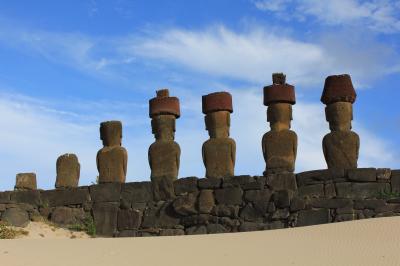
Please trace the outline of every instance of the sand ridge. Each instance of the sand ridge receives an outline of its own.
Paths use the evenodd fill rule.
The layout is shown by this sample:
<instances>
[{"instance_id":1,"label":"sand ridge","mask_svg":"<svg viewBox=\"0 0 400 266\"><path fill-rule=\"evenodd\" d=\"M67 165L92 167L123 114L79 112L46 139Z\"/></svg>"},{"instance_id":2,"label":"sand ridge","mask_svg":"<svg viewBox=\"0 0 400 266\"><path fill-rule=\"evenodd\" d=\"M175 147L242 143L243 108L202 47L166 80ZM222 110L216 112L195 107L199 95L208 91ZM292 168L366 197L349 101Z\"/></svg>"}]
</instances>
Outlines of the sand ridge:
<instances>
[{"instance_id":1,"label":"sand ridge","mask_svg":"<svg viewBox=\"0 0 400 266\"><path fill-rule=\"evenodd\" d=\"M107 265L173 266L186 265L196 266L213 265L308 265L328 266L333 265L386 265L400 265L400 217L390 217L305 227L243 233L234 233L210 235L165 237L126 238L112 239L103 238L89 239L34 239L0 240L0 261L2 265L26 265L32 266L55 265L94 265L98 266Z\"/></svg>"}]
</instances>

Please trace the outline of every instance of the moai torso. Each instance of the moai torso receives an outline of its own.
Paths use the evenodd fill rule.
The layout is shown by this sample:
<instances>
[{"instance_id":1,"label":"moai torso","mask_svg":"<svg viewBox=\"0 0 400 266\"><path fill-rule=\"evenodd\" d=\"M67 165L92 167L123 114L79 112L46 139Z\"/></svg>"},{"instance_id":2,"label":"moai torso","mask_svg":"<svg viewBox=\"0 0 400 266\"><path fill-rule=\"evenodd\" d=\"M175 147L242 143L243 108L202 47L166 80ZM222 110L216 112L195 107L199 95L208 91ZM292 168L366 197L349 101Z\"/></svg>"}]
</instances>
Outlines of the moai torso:
<instances>
[{"instance_id":1,"label":"moai torso","mask_svg":"<svg viewBox=\"0 0 400 266\"><path fill-rule=\"evenodd\" d=\"M77 187L79 182L80 172L80 165L77 156L74 154L65 154L60 156L57 160L56 164L56 168L57 174L55 187L58 188L64 188Z\"/></svg>"},{"instance_id":2,"label":"moai torso","mask_svg":"<svg viewBox=\"0 0 400 266\"><path fill-rule=\"evenodd\" d=\"M165 89L157 91L157 97L150 100L149 103L149 113L152 120L152 132L157 140L149 146L148 154L148 158L151 171L151 179L154 181L165 178L169 180L174 180L178 178L180 159L180 153L181 153L179 145L174 141L176 120L180 115L179 102L178 98L169 96L169 90Z\"/></svg>"},{"instance_id":3,"label":"moai torso","mask_svg":"<svg viewBox=\"0 0 400 266\"><path fill-rule=\"evenodd\" d=\"M267 120L270 124L271 129L269 132L265 133L262 139L262 146L263 154L266 165L264 175L286 172L294 172L295 168L295 163L297 152L297 136L295 132L290 129L292 117L292 106L295 102L294 87L285 83L285 77L282 73L273 74L273 85L264 88L264 104L268 106L267 116Z\"/></svg>"},{"instance_id":4,"label":"moai torso","mask_svg":"<svg viewBox=\"0 0 400 266\"><path fill-rule=\"evenodd\" d=\"M37 188L36 174L34 173L20 173L16 175L16 184L14 189L17 190L36 190Z\"/></svg>"},{"instance_id":5,"label":"moai torso","mask_svg":"<svg viewBox=\"0 0 400 266\"><path fill-rule=\"evenodd\" d=\"M230 111L221 110L223 111L210 112L206 114L205 120L206 128L209 133L210 139L205 142L202 147L202 155L204 164L206 168L206 177L211 178L221 178L234 176L234 172L236 151L236 144L234 140L229 137L230 117ZM223 97L228 97L224 95Z\"/></svg>"},{"instance_id":6,"label":"moai torso","mask_svg":"<svg viewBox=\"0 0 400 266\"><path fill-rule=\"evenodd\" d=\"M99 173L99 183L106 183L115 182L124 183L126 178L127 166L127 152L125 148L121 147L122 130L122 126L121 122L117 121L110 121L101 123L100 130L101 138L103 142L104 147L98 151L97 156L97 166Z\"/></svg>"}]
</instances>

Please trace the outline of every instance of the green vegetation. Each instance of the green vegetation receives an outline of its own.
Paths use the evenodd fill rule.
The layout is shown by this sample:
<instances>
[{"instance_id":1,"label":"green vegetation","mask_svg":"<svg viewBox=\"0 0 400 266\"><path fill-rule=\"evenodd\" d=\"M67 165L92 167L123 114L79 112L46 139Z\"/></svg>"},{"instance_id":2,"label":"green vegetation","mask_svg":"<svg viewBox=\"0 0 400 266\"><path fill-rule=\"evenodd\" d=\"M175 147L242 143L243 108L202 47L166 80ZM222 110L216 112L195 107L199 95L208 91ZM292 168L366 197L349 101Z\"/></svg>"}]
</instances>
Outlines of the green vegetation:
<instances>
[{"instance_id":1,"label":"green vegetation","mask_svg":"<svg viewBox=\"0 0 400 266\"><path fill-rule=\"evenodd\" d=\"M383 191L379 192L379 193L378 197L382 199L389 199L400 198L400 192L394 192Z\"/></svg>"},{"instance_id":2,"label":"green vegetation","mask_svg":"<svg viewBox=\"0 0 400 266\"><path fill-rule=\"evenodd\" d=\"M96 230L93 218L89 215L88 215L81 224L75 224L68 226L68 229L75 231L83 231L85 232L92 237L95 237L96 235Z\"/></svg>"},{"instance_id":3,"label":"green vegetation","mask_svg":"<svg viewBox=\"0 0 400 266\"><path fill-rule=\"evenodd\" d=\"M20 229L15 229L8 226L7 223L3 222L0 222L0 239L13 239L20 235L28 235L29 233L28 231Z\"/></svg>"}]
</instances>

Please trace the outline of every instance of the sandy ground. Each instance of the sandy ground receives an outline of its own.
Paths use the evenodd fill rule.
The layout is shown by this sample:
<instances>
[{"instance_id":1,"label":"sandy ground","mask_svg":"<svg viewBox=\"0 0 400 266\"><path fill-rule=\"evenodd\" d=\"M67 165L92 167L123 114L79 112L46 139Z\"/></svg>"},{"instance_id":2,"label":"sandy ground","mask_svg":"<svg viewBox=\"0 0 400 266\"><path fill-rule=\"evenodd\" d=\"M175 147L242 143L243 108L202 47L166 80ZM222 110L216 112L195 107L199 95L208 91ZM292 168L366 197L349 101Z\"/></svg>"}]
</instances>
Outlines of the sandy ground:
<instances>
[{"instance_id":1,"label":"sandy ground","mask_svg":"<svg viewBox=\"0 0 400 266\"><path fill-rule=\"evenodd\" d=\"M390 217L299 228L243 233L195 236L132 238L108 239L104 238L90 239L32 239L0 240L0 265L25 265L34 266L53 265L57 266L70 265L94 265L98 266L107 265L169 266L226 265L232 266L237 265L304 265L308 266L313 265L323 266L336 265L344 266L349 265L376 265L400 265L400 217Z\"/></svg>"},{"instance_id":2,"label":"sandy ground","mask_svg":"<svg viewBox=\"0 0 400 266\"><path fill-rule=\"evenodd\" d=\"M24 231L28 231L30 233L27 235L20 235L16 238L21 239L66 239L71 238L69 239L80 238L91 238L86 233L82 232L77 232L53 226L50 224L39 222L30 222L27 227L23 228ZM20 228L14 228L18 230Z\"/></svg>"}]
</instances>

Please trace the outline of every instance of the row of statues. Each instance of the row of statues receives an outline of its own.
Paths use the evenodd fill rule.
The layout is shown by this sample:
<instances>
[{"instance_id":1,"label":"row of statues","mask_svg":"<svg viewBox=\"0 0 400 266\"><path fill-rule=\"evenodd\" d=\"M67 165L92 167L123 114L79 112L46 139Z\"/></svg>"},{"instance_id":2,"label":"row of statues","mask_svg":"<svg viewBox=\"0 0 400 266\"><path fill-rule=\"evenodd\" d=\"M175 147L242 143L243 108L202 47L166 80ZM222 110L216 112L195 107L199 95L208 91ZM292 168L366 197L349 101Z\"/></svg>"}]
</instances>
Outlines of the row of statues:
<instances>
[{"instance_id":1,"label":"row of statues","mask_svg":"<svg viewBox=\"0 0 400 266\"><path fill-rule=\"evenodd\" d=\"M355 101L356 95L349 74L330 76L326 78L321 100L326 106L325 111L326 119L329 123L330 133L323 138L323 152L328 168L339 168L344 169L357 168L357 164L360 141L358 135L351 130L352 112L352 105ZM292 112L292 107L296 102L295 87L286 83L286 76L282 73L275 73L271 76L274 84L264 87L264 104L267 108L267 117L271 130L264 134L262 141L262 150L266 165L263 175L288 172L294 172L297 152L297 134L291 130ZM233 111L232 96L227 92L215 92L202 97L202 110L204 114L205 126L210 138L202 145L202 156L206 171L206 178L220 178L234 176L236 149L235 141L229 137L230 123L230 116ZM149 115L151 119L152 132L155 137L155 142L150 145L148 152L148 159L151 170L151 181L174 180L178 177L181 150L178 143L174 141L176 126L176 121L180 116L180 105L178 97L171 97L167 89L157 91L157 96L149 101ZM118 121L108 121L100 123L100 137L103 143L103 148L98 151L96 160L99 174L99 183L119 182L124 183L126 178L128 154L125 148L121 146L122 134L122 123ZM57 171L56 188L77 187L79 178L80 166L76 155L66 154L59 157L57 161ZM23 185L18 188L23 189Z\"/></svg>"}]
</instances>

